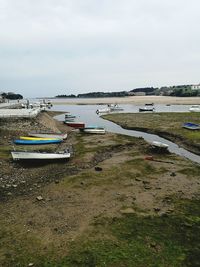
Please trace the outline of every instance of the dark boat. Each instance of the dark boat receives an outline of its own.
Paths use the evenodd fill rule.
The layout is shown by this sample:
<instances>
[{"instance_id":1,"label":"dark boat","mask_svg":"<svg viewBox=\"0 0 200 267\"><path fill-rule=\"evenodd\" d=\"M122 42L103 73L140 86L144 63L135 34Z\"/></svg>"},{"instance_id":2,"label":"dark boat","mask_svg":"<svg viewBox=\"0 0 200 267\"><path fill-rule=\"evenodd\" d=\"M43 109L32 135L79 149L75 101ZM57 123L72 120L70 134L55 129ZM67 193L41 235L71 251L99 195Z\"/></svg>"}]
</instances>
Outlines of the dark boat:
<instances>
[{"instance_id":1,"label":"dark boat","mask_svg":"<svg viewBox=\"0 0 200 267\"><path fill-rule=\"evenodd\" d=\"M73 121L75 122L71 121L72 122L65 121L64 123L68 126L78 129L84 128L85 127L85 123L81 122L79 122Z\"/></svg>"},{"instance_id":2,"label":"dark boat","mask_svg":"<svg viewBox=\"0 0 200 267\"><path fill-rule=\"evenodd\" d=\"M149 107L142 107L144 108L139 108L139 112L151 112L155 111L155 108Z\"/></svg>"}]
</instances>

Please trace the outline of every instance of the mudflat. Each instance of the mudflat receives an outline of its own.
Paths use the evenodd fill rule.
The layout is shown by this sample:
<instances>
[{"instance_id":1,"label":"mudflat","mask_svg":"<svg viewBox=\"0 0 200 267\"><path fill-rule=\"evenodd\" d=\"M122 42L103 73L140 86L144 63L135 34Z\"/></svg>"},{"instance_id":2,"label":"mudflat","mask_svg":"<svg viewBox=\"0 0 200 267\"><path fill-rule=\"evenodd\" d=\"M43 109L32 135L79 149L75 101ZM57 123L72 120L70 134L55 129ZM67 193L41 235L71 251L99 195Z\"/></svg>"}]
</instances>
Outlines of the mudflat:
<instances>
[{"instance_id":1,"label":"mudflat","mask_svg":"<svg viewBox=\"0 0 200 267\"><path fill-rule=\"evenodd\" d=\"M10 123L1 122L1 142L0 151L1 159L0 190L1 194L0 209L0 265L5 267L12 266L61 266L65 267L88 266L184 266L199 266L200 238L198 232L200 225L199 217L200 213L199 197L200 187L200 167L192 162L167 152L163 153L154 150L143 139L108 133L103 136L99 135L89 135L74 131L59 122L55 122L46 112L35 120ZM74 153L71 159L67 162L39 165L31 164L27 165L12 161L9 154L12 147L11 140L18 134L25 133L33 128L68 131L69 137L61 146L72 145ZM60 147L51 146L47 149L54 150Z\"/></svg>"}]
</instances>

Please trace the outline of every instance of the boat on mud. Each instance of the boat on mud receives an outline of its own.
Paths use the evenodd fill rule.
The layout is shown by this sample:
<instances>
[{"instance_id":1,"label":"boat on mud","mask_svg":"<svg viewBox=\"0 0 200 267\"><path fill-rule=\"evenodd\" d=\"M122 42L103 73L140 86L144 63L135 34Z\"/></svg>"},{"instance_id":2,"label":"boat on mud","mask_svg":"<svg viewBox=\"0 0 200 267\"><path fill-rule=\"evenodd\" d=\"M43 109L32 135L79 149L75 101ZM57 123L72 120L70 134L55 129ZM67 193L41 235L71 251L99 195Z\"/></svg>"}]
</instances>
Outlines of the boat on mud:
<instances>
[{"instance_id":1,"label":"boat on mud","mask_svg":"<svg viewBox=\"0 0 200 267\"><path fill-rule=\"evenodd\" d=\"M189 122L185 123L184 123L182 127L190 130L200 130L200 125L198 124L196 124Z\"/></svg>"},{"instance_id":2,"label":"boat on mud","mask_svg":"<svg viewBox=\"0 0 200 267\"><path fill-rule=\"evenodd\" d=\"M98 126L88 126L86 127L82 129L81 130L80 128L81 132L91 134L105 134L105 132L106 132L104 127Z\"/></svg>"},{"instance_id":3,"label":"boat on mud","mask_svg":"<svg viewBox=\"0 0 200 267\"><path fill-rule=\"evenodd\" d=\"M60 139L55 139L39 140L27 140L17 139L13 141L15 143L13 144L22 145L40 145L53 144L57 144L62 142L62 140Z\"/></svg>"},{"instance_id":4,"label":"boat on mud","mask_svg":"<svg viewBox=\"0 0 200 267\"><path fill-rule=\"evenodd\" d=\"M42 152L36 152L18 151L12 151L11 153L13 160L51 160L66 159L70 158L71 155L69 151L67 150L63 151L54 153Z\"/></svg>"},{"instance_id":5,"label":"boat on mud","mask_svg":"<svg viewBox=\"0 0 200 267\"><path fill-rule=\"evenodd\" d=\"M158 148L166 149L170 146L168 144L157 141L153 141L151 144L152 146Z\"/></svg>"},{"instance_id":6,"label":"boat on mud","mask_svg":"<svg viewBox=\"0 0 200 267\"><path fill-rule=\"evenodd\" d=\"M101 109L97 109L96 112L98 114L104 113L108 113L112 111L111 110L110 107L108 107Z\"/></svg>"},{"instance_id":7,"label":"boat on mud","mask_svg":"<svg viewBox=\"0 0 200 267\"><path fill-rule=\"evenodd\" d=\"M68 126L72 127L76 129L80 129L85 127L85 123L84 122L72 121L64 121L64 123Z\"/></svg>"},{"instance_id":8,"label":"boat on mud","mask_svg":"<svg viewBox=\"0 0 200 267\"><path fill-rule=\"evenodd\" d=\"M123 111L124 109L117 104L109 104L108 107L108 109L109 107L111 112L114 111Z\"/></svg>"},{"instance_id":9,"label":"boat on mud","mask_svg":"<svg viewBox=\"0 0 200 267\"><path fill-rule=\"evenodd\" d=\"M28 135L32 137L47 138L60 139L62 140L67 138L67 134L58 133L54 132L48 132L36 131L34 132L30 132Z\"/></svg>"}]
</instances>

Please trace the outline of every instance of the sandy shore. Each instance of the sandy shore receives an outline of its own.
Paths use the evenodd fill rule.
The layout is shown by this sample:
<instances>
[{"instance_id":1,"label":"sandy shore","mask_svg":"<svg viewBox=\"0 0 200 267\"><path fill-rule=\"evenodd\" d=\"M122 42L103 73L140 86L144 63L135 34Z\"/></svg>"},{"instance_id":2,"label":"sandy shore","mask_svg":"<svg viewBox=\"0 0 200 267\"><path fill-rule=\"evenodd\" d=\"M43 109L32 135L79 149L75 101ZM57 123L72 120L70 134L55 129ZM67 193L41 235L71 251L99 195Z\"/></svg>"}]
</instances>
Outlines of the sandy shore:
<instances>
[{"instance_id":1,"label":"sandy shore","mask_svg":"<svg viewBox=\"0 0 200 267\"><path fill-rule=\"evenodd\" d=\"M52 103L57 105L72 104L106 104L110 103L129 104L143 104L147 103L162 104L186 104L191 105L196 104L200 104L200 97L179 97L159 96L132 96L128 97L123 97L103 98L91 98L75 99L77 98L71 99L59 99L53 100L52 98Z\"/></svg>"}]
</instances>

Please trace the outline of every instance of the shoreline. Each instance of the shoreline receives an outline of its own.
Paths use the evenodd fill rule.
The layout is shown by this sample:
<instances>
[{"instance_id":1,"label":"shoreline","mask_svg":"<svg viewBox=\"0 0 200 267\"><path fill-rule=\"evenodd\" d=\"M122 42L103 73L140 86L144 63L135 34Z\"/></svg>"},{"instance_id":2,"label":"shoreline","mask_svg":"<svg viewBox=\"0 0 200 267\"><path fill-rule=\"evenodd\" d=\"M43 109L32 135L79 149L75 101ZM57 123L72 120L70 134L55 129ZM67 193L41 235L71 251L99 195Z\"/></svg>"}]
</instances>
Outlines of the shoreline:
<instances>
[{"instance_id":1,"label":"shoreline","mask_svg":"<svg viewBox=\"0 0 200 267\"><path fill-rule=\"evenodd\" d=\"M118 97L98 98L76 98L72 99L66 98L60 98L52 99L52 101L51 101L53 105L62 105L66 104L71 105L93 105L108 104L112 103L125 104L143 104L147 103L162 104L176 104L189 105L200 105L200 97L180 97L160 96L131 96L129 97Z\"/></svg>"}]
</instances>

